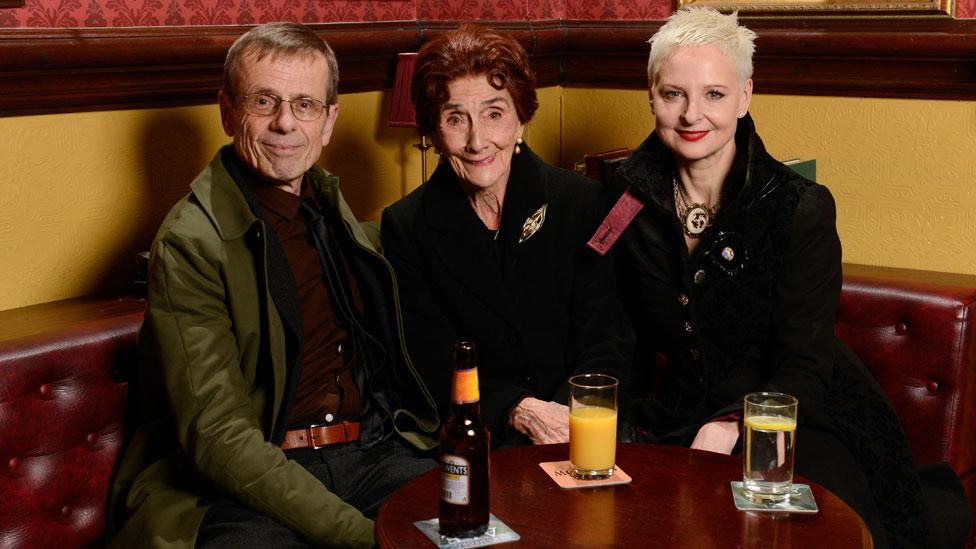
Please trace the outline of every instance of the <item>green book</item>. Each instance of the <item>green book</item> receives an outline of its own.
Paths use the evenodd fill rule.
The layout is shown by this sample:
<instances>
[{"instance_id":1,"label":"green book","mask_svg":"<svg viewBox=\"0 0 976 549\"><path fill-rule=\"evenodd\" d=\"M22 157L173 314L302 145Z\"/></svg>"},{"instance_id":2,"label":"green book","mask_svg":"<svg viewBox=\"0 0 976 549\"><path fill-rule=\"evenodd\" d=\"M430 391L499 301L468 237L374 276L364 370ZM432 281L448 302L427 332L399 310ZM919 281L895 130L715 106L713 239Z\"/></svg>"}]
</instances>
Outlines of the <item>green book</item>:
<instances>
[{"instance_id":1,"label":"green book","mask_svg":"<svg viewBox=\"0 0 976 549\"><path fill-rule=\"evenodd\" d=\"M782 162L786 165L802 176L812 181L816 181L816 160L814 159L806 160L793 159Z\"/></svg>"}]
</instances>

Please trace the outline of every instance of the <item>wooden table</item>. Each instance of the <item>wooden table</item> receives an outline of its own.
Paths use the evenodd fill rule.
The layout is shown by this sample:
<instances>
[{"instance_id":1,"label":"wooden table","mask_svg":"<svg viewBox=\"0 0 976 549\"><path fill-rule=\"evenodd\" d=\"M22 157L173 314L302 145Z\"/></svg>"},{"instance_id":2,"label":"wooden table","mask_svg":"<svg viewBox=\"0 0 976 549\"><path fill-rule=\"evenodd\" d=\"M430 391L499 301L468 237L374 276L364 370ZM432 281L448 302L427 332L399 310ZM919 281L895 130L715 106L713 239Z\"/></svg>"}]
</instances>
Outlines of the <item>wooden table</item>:
<instances>
[{"instance_id":1,"label":"wooden table","mask_svg":"<svg viewBox=\"0 0 976 549\"><path fill-rule=\"evenodd\" d=\"M819 508L818 514L791 514L737 511L732 500L729 481L741 479L740 458L677 447L639 444L618 444L617 465L633 478L632 484L601 488L562 490L544 473L537 463L569 459L567 444L502 449L491 455L491 512L521 535L521 540L504 547L648 547L693 548L745 547L768 548L872 548L871 535L858 515L829 491L799 477L795 481L810 484ZM433 545L412 523L438 516L439 471L433 469L401 487L380 508L376 522L376 537L380 547L432 549Z\"/></svg>"}]
</instances>

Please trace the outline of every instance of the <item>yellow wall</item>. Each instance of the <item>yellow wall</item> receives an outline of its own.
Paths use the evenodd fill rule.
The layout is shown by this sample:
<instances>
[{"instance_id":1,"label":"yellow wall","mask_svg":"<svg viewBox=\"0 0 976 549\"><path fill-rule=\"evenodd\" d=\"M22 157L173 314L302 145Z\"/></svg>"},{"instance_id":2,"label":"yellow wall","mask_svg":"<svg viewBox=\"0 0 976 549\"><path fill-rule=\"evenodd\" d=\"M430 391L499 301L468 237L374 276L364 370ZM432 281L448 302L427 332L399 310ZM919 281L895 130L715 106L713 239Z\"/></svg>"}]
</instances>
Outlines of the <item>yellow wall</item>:
<instances>
[{"instance_id":1,"label":"yellow wall","mask_svg":"<svg viewBox=\"0 0 976 549\"><path fill-rule=\"evenodd\" d=\"M756 95L750 109L767 149L775 158L816 158L818 180L830 188L838 205L838 226L846 262L971 274L976 272L976 102ZM595 90L570 88L562 90L564 108L562 162L567 165L587 152L637 146L653 128L646 92L635 90Z\"/></svg>"},{"instance_id":2,"label":"yellow wall","mask_svg":"<svg viewBox=\"0 0 976 549\"><path fill-rule=\"evenodd\" d=\"M124 287L133 277L136 253L147 248L162 217L226 138L221 130L215 105L194 107L0 118L0 164L3 168L0 222L0 310ZM774 96L757 95L751 110L768 148L776 158L817 158L819 179L830 187L838 203L838 223L847 262L976 274L976 120L976 102L926 101ZM384 207L420 184L420 153L410 145L418 141L414 130L386 127L389 98L386 91L341 95L341 112L334 138L321 163L342 178L344 193L359 217L376 220ZM644 91L547 88L540 90L540 110L526 132L526 141L547 161L570 167L583 153L637 145L653 127ZM430 171L437 157L429 150Z\"/></svg>"},{"instance_id":3,"label":"yellow wall","mask_svg":"<svg viewBox=\"0 0 976 549\"><path fill-rule=\"evenodd\" d=\"M0 165L2 169L0 208L0 311L123 287L133 279L136 253L147 249L159 223L172 204L187 192L189 183L228 139L222 132L216 105L194 107L0 118ZM336 132L320 163L341 177L344 193L354 210L362 219L378 219L383 208L417 186L421 179L420 152L410 145L419 141L413 128L389 128L385 122L389 106L388 92L342 94ZM559 161L559 88L540 89L540 110L525 137L546 161ZM433 150L428 152L431 171L437 161Z\"/></svg>"}]
</instances>

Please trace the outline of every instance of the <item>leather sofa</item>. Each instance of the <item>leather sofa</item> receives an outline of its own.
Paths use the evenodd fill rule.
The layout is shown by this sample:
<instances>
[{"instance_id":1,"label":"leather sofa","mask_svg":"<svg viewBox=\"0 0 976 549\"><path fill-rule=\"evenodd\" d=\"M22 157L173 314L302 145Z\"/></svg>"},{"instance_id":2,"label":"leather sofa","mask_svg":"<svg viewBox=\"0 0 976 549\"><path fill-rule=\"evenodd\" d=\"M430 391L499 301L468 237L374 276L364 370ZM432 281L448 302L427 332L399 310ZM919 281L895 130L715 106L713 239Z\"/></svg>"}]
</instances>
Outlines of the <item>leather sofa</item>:
<instances>
[{"instance_id":1,"label":"leather sofa","mask_svg":"<svg viewBox=\"0 0 976 549\"><path fill-rule=\"evenodd\" d=\"M136 295L83 298L0 312L0 548L102 545L103 541L108 488L124 440L128 373L134 365L136 338L145 302ZM972 504L976 500L976 277L847 265L836 330L874 373L900 416L919 464L948 461L962 481Z\"/></svg>"}]
</instances>

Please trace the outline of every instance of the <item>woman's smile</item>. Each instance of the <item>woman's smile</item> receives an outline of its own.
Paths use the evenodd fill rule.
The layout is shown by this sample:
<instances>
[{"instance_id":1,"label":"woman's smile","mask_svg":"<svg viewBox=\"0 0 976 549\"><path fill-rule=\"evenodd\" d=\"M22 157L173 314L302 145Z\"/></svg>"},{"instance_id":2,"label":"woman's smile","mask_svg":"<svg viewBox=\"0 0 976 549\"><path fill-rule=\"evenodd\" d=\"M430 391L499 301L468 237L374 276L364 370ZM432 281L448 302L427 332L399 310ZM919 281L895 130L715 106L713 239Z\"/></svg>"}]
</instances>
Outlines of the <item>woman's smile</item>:
<instances>
[{"instance_id":1,"label":"woman's smile","mask_svg":"<svg viewBox=\"0 0 976 549\"><path fill-rule=\"evenodd\" d=\"M689 131L677 130L678 135L684 140L693 142L698 141L702 139L707 136L710 132L706 130L702 131Z\"/></svg>"}]
</instances>

